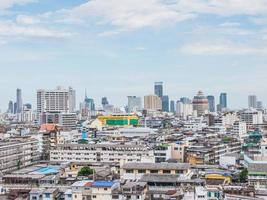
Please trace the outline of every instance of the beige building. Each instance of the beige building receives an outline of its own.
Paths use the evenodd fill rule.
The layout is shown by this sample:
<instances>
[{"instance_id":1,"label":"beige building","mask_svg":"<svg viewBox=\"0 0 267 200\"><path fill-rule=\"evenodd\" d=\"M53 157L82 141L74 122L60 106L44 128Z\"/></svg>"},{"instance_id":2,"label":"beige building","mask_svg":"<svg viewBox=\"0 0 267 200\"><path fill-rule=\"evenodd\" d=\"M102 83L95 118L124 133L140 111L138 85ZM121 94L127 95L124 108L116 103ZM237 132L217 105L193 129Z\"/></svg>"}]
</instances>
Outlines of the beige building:
<instances>
[{"instance_id":1,"label":"beige building","mask_svg":"<svg viewBox=\"0 0 267 200\"><path fill-rule=\"evenodd\" d=\"M205 114L208 113L209 107L209 103L207 98L202 91L199 91L197 95L195 97L194 95L193 104L193 110L196 111L197 115L200 116Z\"/></svg>"},{"instance_id":2,"label":"beige building","mask_svg":"<svg viewBox=\"0 0 267 200\"><path fill-rule=\"evenodd\" d=\"M155 95L148 95L144 97L144 108L147 110L153 110L157 111L158 110L162 110L162 102L161 98Z\"/></svg>"}]
</instances>

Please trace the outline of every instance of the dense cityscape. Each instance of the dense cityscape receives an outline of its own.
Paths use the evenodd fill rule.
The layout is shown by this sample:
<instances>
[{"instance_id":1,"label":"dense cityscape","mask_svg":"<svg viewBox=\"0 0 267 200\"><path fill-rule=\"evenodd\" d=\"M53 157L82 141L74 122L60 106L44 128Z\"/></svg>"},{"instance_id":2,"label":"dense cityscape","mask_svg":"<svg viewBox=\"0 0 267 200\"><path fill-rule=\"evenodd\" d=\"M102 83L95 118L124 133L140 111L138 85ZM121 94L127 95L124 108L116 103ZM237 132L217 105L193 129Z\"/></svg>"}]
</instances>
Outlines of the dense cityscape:
<instances>
[{"instance_id":1,"label":"dense cityscape","mask_svg":"<svg viewBox=\"0 0 267 200\"><path fill-rule=\"evenodd\" d=\"M262 102L258 100L256 95L248 95L248 108L237 110L228 109L228 97L226 92L221 92L216 106L216 97L212 95L207 95L202 91L198 91L194 97L182 97L178 100L170 100L168 95L164 93L164 82L155 82L151 90L153 94L142 97L134 96L125 97L128 102L126 106L122 108L117 107L109 102L108 97L103 97L99 109L94 100L85 92L84 101L77 106L75 89L60 87L53 89L37 89L36 94L36 107L23 101L23 92L20 88L16 90L16 99L8 102L6 112L1 113L0 140L0 170L1 174L0 191L0 199L35 200L101 200L116 199L120 200L179 199L211 200L216 199L267 199L267 145L266 138L267 128L266 111Z\"/></svg>"}]
</instances>

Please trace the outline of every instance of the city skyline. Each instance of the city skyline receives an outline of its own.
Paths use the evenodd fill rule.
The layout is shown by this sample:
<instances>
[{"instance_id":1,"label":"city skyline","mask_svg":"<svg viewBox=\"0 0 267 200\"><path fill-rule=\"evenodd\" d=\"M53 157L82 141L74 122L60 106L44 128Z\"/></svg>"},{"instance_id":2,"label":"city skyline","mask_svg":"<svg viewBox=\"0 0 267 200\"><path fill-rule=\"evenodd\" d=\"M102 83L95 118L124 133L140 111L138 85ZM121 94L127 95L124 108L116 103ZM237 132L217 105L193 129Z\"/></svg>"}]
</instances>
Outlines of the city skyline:
<instances>
[{"instance_id":1,"label":"city skyline","mask_svg":"<svg viewBox=\"0 0 267 200\"><path fill-rule=\"evenodd\" d=\"M35 102L35 91L39 88L53 88L60 84L66 87L70 85L77 90L77 101L82 101L84 88L88 88L88 96L94 98L98 105L102 96L107 96L112 104L121 106L126 104L128 95L143 96L154 93L152 84L156 81L163 81L165 85L165 92L171 100L176 100L183 96L193 97L198 90L202 90L208 95L215 95L217 100L220 92L228 92L229 107L233 108L246 107L248 94L256 94L263 102L267 102L266 83L267 78L266 63L266 23L267 4L265 0L246 1L242 3L234 0L220 2L199 0L189 1L183 0L179 1L173 0L168 1L148 0L142 3L138 0L123 1L119 0L94 0L90 1L82 0L61 0L57 1L49 0L6 0L0 2L0 10L2 14L0 18L0 68L3 74L0 81L0 90L5 96L1 97L0 107L2 111L6 108L9 100L14 98L14 90L21 87L23 94L24 102Z\"/></svg>"},{"instance_id":2,"label":"city skyline","mask_svg":"<svg viewBox=\"0 0 267 200\"><path fill-rule=\"evenodd\" d=\"M59 85L53 88L39 88L34 91L35 93L35 98L31 100L24 100L23 97L23 89L17 87L15 91L20 90L21 96L21 98L23 105L28 104L30 103L33 107L33 110L36 110L37 102L36 93L40 90L49 90L47 91L58 89L56 88L61 88L66 90L73 89L75 92L75 96L77 100L75 100L75 106L77 111L79 108L80 103L84 102L84 95L86 95L86 98L91 98L95 101L96 109L101 109L102 105L102 101L101 103L102 98L114 99L110 97L103 95L98 98L88 95L87 90L86 91L83 95L78 93L78 96L77 93L77 89L71 86L65 86ZM155 85L151 85L152 91L153 92L142 95L131 95L119 98L122 99L122 104L116 104L116 102L110 102L109 100L110 105L113 105L117 107L122 107L120 108L127 106L127 100L129 96L140 97L141 99L141 104L144 104L144 97L148 95L155 95L153 89ZM15 97L9 99L6 105L4 104L3 108L1 108L1 112L5 112L10 109L10 104L11 100L13 102L15 107L16 107L16 93L15 93ZM170 105L171 101L172 101L176 102L181 100L181 98L187 98L191 100L192 101L194 97L194 95L192 96L188 96L182 95L176 98L169 98L169 109L171 108ZM205 94L205 95L208 99L210 96L215 97L214 105L218 103L219 106L220 104L220 95L225 94L226 93L223 93L218 93L217 95L211 94ZM244 99L244 106L236 107L227 106L228 109L232 109L234 110L236 109L247 108L249 107L245 105L247 105L249 101L246 99L246 102ZM228 97L228 92L227 94L227 105L229 100L234 98ZM164 92L166 87L164 83L164 82L161 82L163 86L163 87ZM246 98L250 98L251 94L247 94ZM264 107L264 102L260 101L263 105ZM167 93L165 96L169 96ZM256 95L252 95L257 97L259 97ZM238 105L243 105L243 103L241 104ZM14 107L15 111L17 110ZM230 101L230 105L232 105L231 103ZM78 91L80 91L79 88ZM203 90L198 90L201 91Z\"/></svg>"}]
</instances>

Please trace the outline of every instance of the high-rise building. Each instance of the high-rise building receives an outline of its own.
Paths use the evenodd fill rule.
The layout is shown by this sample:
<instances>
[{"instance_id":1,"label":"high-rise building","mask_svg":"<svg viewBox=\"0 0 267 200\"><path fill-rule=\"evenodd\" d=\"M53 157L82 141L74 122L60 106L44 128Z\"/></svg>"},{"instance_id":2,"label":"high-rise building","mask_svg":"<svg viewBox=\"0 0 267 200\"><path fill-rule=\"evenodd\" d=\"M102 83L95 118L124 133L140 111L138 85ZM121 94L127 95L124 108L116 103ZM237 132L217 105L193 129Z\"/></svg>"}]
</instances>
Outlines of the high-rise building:
<instances>
[{"instance_id":1,"label":"high-rise building","mask_svg":"<svg viewBox=\"0 0 267 200\"><path fill-rule=\"evenodd\" d=\"M163 94L163 82L155 82L154 85L154 94L161 98L162 100Z\"/></svg>"},{"instance_id":2,"label":"high-rise building","mask_svg":"<svg viewBox=\"0 0 267 200\"><path fill-rule=\"evenodd\" d=\"M205 94L201 91L199 91L195 97L194 95L193 104L193 110L196 111L198 116L199 116L203 115L207 113L209 109L209 105L208 100L206 96L203 95Z\"/></svg>"},{"instance_id":3,"label":"high-rise building","mask_svg":"<svg viewBox=\"0 0 267 200\"><path fill-rule=\"evenodd\" d=\"M158 110L162 110L162 101L160 97L156 95L148 95L144 97L144 108L147 110L152 110L156 111Z\"/></svg>"},{"instance_id":4,"label":"high-rise building","mask_svg":"<svg viewBox=\"0 0 267 200\"><path fill-rule=\"evenodd\" d=\"M257 109L263 109L263 106L262 101L257 101Z\"/></svg>"},{"instance_id":5,"label":"high-rise building","mask_svg":"<svg viewBox=\"0 0 267 200\"><path fill-rule=\"evenodd\" d=\"M141 111L142 109L142 102L141 97L132 96L128 96L128 112L131 112L129 113L134 112Z\"/></svg>"},{"instance_id":6,"label":"high-rise building","mask_svg":"<svg viewBox=\"0 0 267 200\"><path fill-rule=\"evenodd\" d=\"M169 112L170 108L169 110L169 97L166 95L165 94L162 98L162 110L165 112Z\"/></svg>"},{"instance_id":7,"label":"high-rise building","mask_svg":"<svg viewBox=\"0 0 267 200\"><path fill-rule=\"evenodd\" d=\"M108 104L109 106L109 103L107 97L102 97L101 103L103 108L105 108Z\"/></svg>"},{"instance_id":8,"label":"high-rise building","mask_svg":"<svg viewBox=\"0 0 267 200\"><path fill-rule=\"evenodd\" d=\"M189 98L185 97L181 97L180 100L182 103L187 104L191 104L192 102Z\"/></svg>"},{"instance_id":9,"label":"high-rise building","mask_svg":"<svg viewBox=\"0 0 267 200\"><path fill-rule=\"evenodd\" d=\"M14 110L13 108L14 114L17 114L17 103L15 101L14 106Z\"/></svg>"},{"instance_id":10,"label":"high-rise building","mask_svg":"<svg viewBox=\"0 0 267 200\"><path fill-rule=\"evenodd\" d=\"M175 108L175 101L171 100L170 103L170 112L175 113L176 109Z\"/></svg>"},{"instance_id":11,"label":"high-rise building","mask_svg":"<svg viewBox=\"0 0 267 200\"><path fill-rule=\"evenodd\" d=\"M10 100L8 106L8 111L6 112L10 113L13 113L14 109L13 101Z\"/></svg>"},{"instance_id":12,"label":"high-rise building","mask_svg":"<svg viewBox=\"0 0 267 200\"><path fill-rule=\"evenodd\" d=\"M16 111L17 113L21 113L22 111L22 93L21 89L18 88L16 92L16 103L17 107Z\"/></svg>"},{"instance_id":13,"label":"high-rise building","mask_svg":"<svg viewBox=\"0 0 267 200\"><path fill-rule=\"evenodd\" d=\"M227 107L227 93L221 93L220 96L220 101L221 109L226 109Z\"/></svg>"},{"instance_id":14,"label":"high-rise building","mask_svg":"<svg viewBox=\"0 0 267 200\"><path fill-rule=\"evenodd\" d=\"M248 98L248 108L257 108L257 96L255 95L249 95Z\"/></svg>"},{"instance_id":15,"label":"high-rise building","mask_svg":"<svg viewBox=\"0 0 267 200\"><path fill-rule=\"evenodd\" d=\"M71 87L69 87L69 112L75 112L76 106L76 91Z\"/></svg>"},{"instance_id":16,"label":"high-rise building","mask_svg":"<svg viewBox=\"0 0 267 200\"><path fill-rule=\"evenodd\" d=\"M215 97L211 95L207 96L207 97L209 104L209 111L211 112L215 112Z\"/></svg>"},{"instance_id":17,"label":"high-rise building","mask_svg":"<svg viewBox=\"0 0 267 200\"><path fill-rule=\"evenodd\" d=\"M181 101L177 101L176 104L176 112L177 116L182 117L180 118L186 119L187 117L192 115L193 113L193 107L192 103L184 103Z\"/></svg>"},{"instance_id":18,"label":"high-rise building","mask_svg":"<svg viewBox=\"0 0 267 200\"><path fill-rule=\"evenodd\" d=\"M37 91L37 113L48 112L56 112L60 113L61 112L68 113L73 111L73 99L76 98L72 96L76 93L72 89L70 93L70 91L60 87L55 88L57 89L51 90L43 90L41 89Z\"/></svg>"}]
</instances>

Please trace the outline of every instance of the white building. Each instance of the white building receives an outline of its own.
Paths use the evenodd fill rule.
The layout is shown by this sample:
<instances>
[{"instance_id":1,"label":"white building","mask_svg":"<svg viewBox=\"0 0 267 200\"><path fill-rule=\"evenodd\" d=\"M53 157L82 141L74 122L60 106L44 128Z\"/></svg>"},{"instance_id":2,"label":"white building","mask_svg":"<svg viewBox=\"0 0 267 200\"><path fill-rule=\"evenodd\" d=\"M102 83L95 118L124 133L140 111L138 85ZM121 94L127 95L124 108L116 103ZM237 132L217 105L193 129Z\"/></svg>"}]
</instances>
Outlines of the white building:
<instances>
[{"instance_id":1,"label":"white building","mask_svg":"<svg viewBox=\"0 0 267 200\"><path fill-rule=\"evenodd\" d=\"M134 112L141 111L142 109L142 102L141 97L132 96L128 96L128 111L129 113Z\"/></svg>"},{"instance_id":2,"label":"white building","mask_svg":"<svg viewBox=\"0 0 267 200\"><path fill-rule=\"evenodd\" d=\"M75 92L72 88L66 89L59 87L55 88L57 89L51 90L43 90L41 89L37 91L37 113L50 112L73 112L75 109Z\"/></svg>"},{"instance_id":3,"label":"white building","mask_svg":"<svg viewBox=\"0 0 267 200\"><path fill-rule=\"evenodd\" d=\"M240 138L244 138L246 136L247 132L247 126L246 122L245 122L238 121L234 123L233 126L233 133L237 134L237 136L238 134Z\"/></svg>"},{"instance_id":4,"label":"white building","mask_svg":"<svg viewBox=\"0 0 267 200\"><path fill-rule=\"evenodd\" d=\"M184 119L185 119L189 116L192 116L193 114L193 104L184 104L183 102L179 101L177 101L176 106L176 114L180 117Z\"/></svg>"},{"instance_id":5,"label":"white building","mask_svg":"<svg viewBox=\"0 0 267 200\"><path fill-rule=\"evenodd\" d=\"M247 126L251 126L261 124L263 123L263 116L262 111L259 111L255 109L246 109L248 110L244 110L240 112L240 120L244 122L246 122Z\"/></svg>"},{"instance_id":6,"label":"white building","mask_svg":"<svg viewBox=\"0 0 267 200\"><path fill-rule=\"evenodd\" d=\"M71 144L57 145L54 149L50 151L50 161L61 162L83 162L81 163L90 162L102 162L106 163L123 162L123 163L130 162L139 162L146 161L155 162L154 151L146 146L140 145L119 145L114 143L110 144L87 144L83 145L79 144Z\"/></svg>"}]
</instances>

